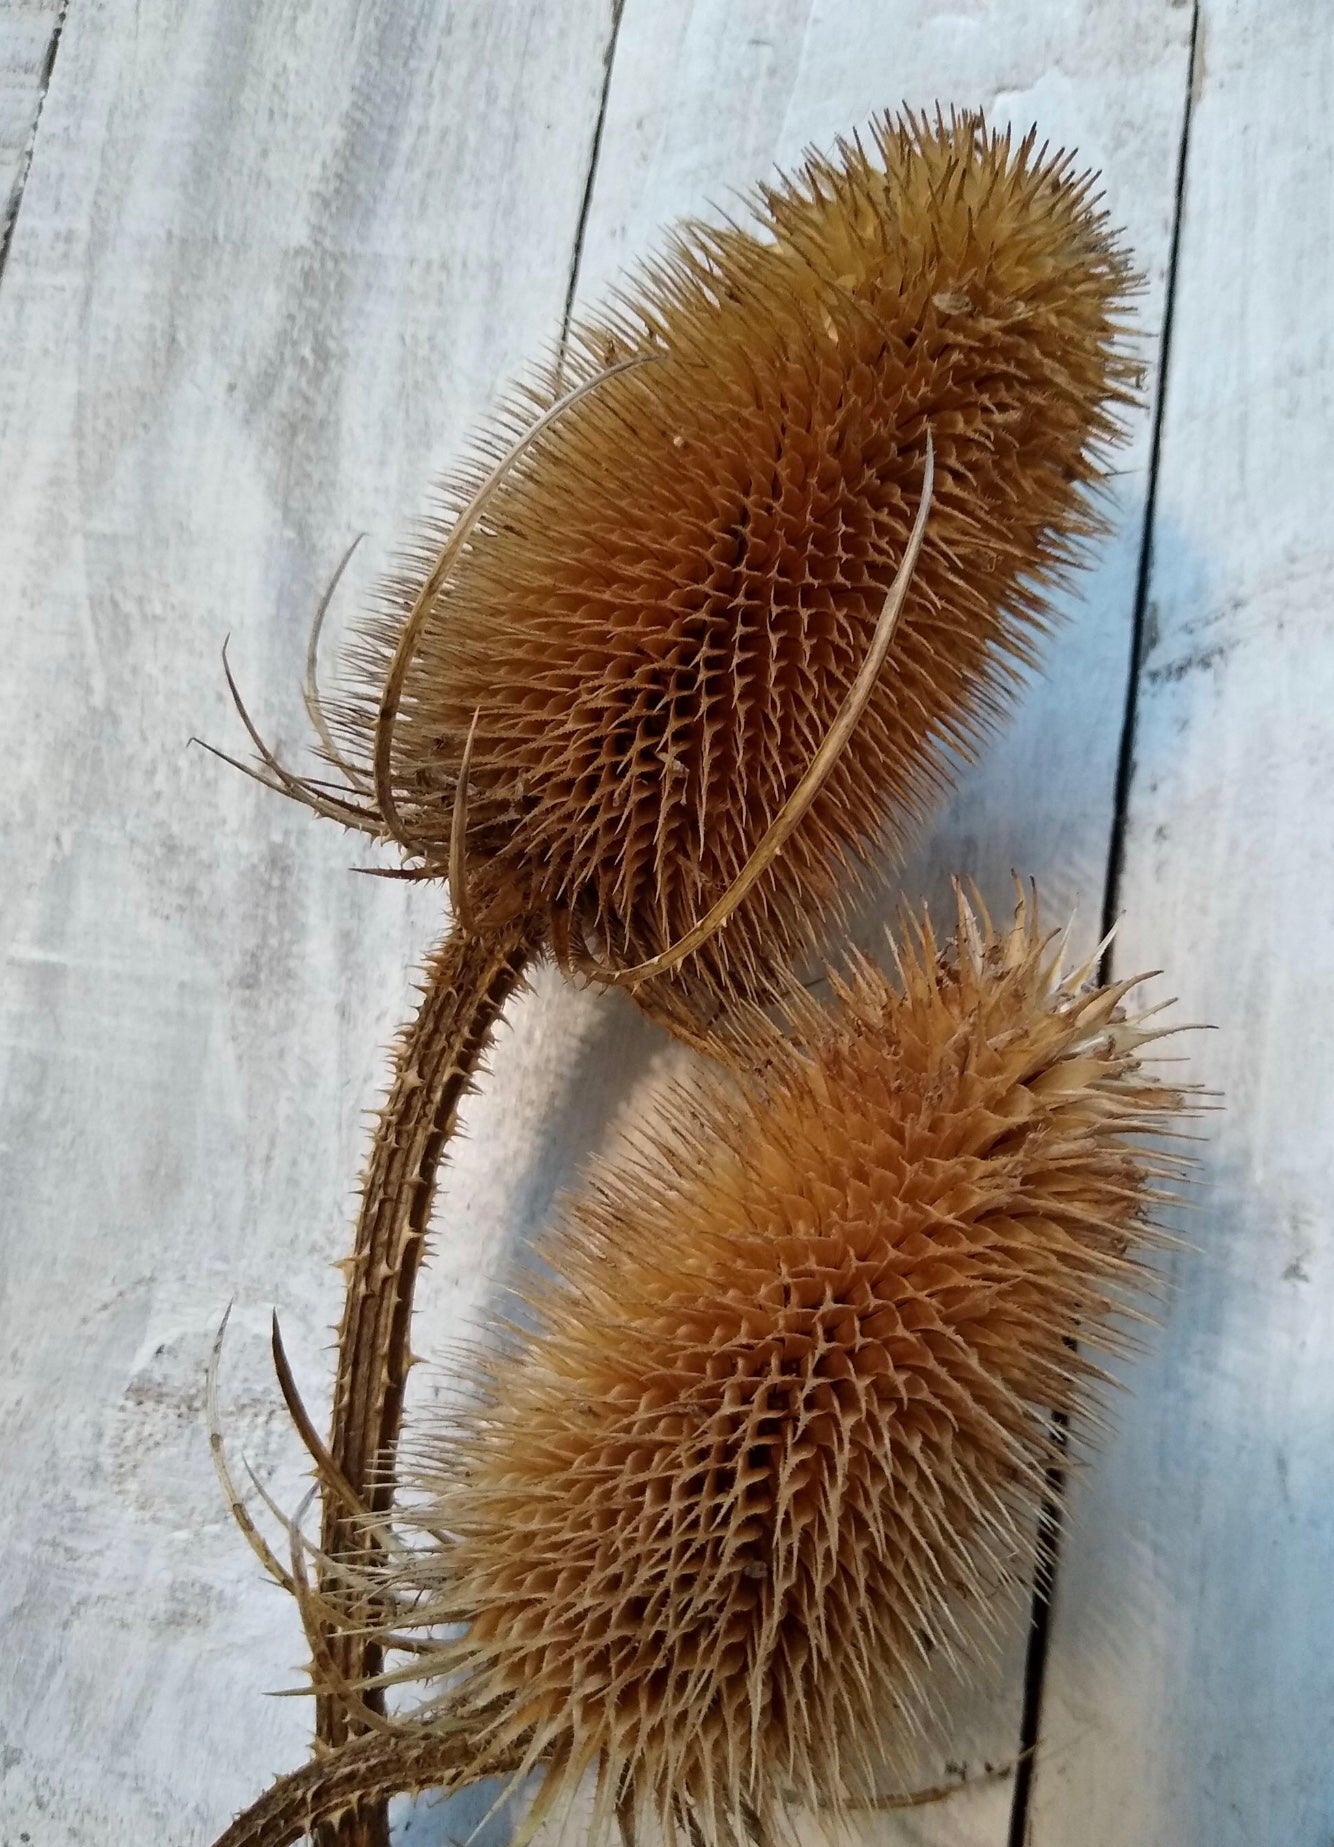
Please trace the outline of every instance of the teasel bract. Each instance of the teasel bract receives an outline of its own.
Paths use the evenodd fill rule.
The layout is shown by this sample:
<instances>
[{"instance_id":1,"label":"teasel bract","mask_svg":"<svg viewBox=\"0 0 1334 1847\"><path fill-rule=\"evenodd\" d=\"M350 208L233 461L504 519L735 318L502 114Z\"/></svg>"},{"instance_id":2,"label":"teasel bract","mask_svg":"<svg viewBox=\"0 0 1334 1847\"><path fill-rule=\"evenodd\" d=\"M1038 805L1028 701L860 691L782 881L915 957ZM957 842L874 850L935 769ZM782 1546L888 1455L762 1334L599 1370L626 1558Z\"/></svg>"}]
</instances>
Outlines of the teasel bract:
<instances>
[{"instance_id":1,"label":"teasel bract","mask_svg":"<svg viewBox=\"0 0 1334 1847\"><path fill-rule=\"evenodd\" d=\"M993 132L969 115L878 119L870 133L757 194L752 229L687 224L602 316L578 322L550 379L518 392L444 491L443 505L355 646L338 702L309 706L344 790L293 775L260 742L263 778L333 818L399 844L412 874L451 880L455 920L428 964L421 1012L403 1034L368 1168L339 1344L331 1452L345 1482L379 1512L388 1507L406 1369L411 1298L441 1155L496 1018L534 956L628 987L647 1010L696 1041L731 1007L770 998L876 857L891 849L1002 709L1047 626L1047 595L1100 527L1095 497L1137 369L1123 334L1134 275L1091 190L1070 159ZM343 1511L328 1506L322 1550L336 1561L351 1541ZM324 1704L319 1735L338 1743L345 1718ZM350 1680L375 1666L374 1654L342 1663Z\"/></svg>"},{"instance_id":2,"label":"teasel bract","mask_svg":"<svg viewBox=\"0 0 1334 1847\"><path fill-rule=\"evenodd\" d=\"M418 1707L279 1785L225 1835L218 1847L277 1847L364 1795L542 1769L530 1823L564 1807L581 1779L596 1773L595 1839L614 1809L627 1830L727 1844L773 1838L796 1803L839 1812L935 1723L928 1683L934 1657L971 1662L1011 1588L1030 1582L1057 1412L1078 1447L1101 1420L1105 1356L1119 1352L1152 1298L1156 1216L1184 1169L1172 1149L1190 1094L1146 1069L1146 1049L1163 1030L1125 1005L1137 980L1089 985L1093 962L1068 974L1029 902L1000 933L961 899L954 943L942 954L925 919L904 936L896 982L860 962L826 1009L796 998L782 1031L759 1019L745 1030L746 1061L677 1087L661 1112L590 1176L533 1264L520 1325L476 1358L447 1428L417 1435L397 1540L378 1535L359 1601L385 1650L412 1649L389 1679L423 1687Z\"/></svg>"}]
</instances>

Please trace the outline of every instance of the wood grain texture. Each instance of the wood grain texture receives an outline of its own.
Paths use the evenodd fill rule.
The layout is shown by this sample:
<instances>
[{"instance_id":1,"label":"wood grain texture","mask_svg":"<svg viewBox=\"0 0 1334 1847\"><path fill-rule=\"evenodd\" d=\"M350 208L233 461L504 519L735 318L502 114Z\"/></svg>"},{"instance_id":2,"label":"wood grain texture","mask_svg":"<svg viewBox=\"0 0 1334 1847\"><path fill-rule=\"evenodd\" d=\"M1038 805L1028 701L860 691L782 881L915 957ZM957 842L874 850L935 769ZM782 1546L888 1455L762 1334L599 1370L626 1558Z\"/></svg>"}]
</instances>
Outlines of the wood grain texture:
<instances>
[{"instance_id":1,"label":"wood grain texture","mask_svg":"<svg viewBox=\"0 0 1334 1847\"><path fill-rule=\"evenodd\" d=\"M297 693L310 611L343 544L360 526L372 530L361 585L490 396L560 322L601 89L610 7L562 5L360 7L115 0L70 10L0 298L0 416L6 572L0 713L7 823L0 853L4 1265L0 1405L6 1473L0 1625L21 1671L3 1676L0 1809L11 1836L62 1844L202 1840L305 1748L311 1714L264 1691L292 1683L305 1653L292 1610L260 1582L211 1481L201 1413L203 1366L222 1307L237 1299L223 1397L231 1438L292 1506L304 1487L263 1353L269 1303L280 1308L299 1374L319 1407L364 1121L391 1025L405 1012L408 968L436 931L442 900L348 874L356 844L185 746L192 730L236 748L217 652L230 628L236 669L285 750L305 736Z\"/></svg>"},{"instance_id":2,"label":"wood grain texture","mask_svg":"<svg viewBox=\"0 0 1334 1847\"><path fill-rule=\"evenodd\" d=\"M1334 1057L1326 1024L1334 1001L1333 851L1327 790L1334 767L1334 562L1328 513L1334 356L1331 340L1334 21L1319 1L1204 0L1191 125L1120 900L1126 916L1117 969L1163 965L1182 1018L1215 1022L1218 1032L1180 1042L1199 1078L1223 1091L1223 1113L1208 1121L1198 1201L1180 1227L1196 1246L1171 1265L1176 1292L1165 1329L1120 1411L1120 1436L1077 1499L1060 1582L1032 1838L1037 1847L1120 1847L1128 1841L1186 1847L1327 1847L1334 1834L1334 1517L1331 1512L1334 1312Z\"/></svg>"},{"instance_id":3,"label":"wood grain texture","mask_svg":"<svg viewBox=\"0 0 1334 1847\"><path fill-rule=\"evenodd\" d=\"M382 1044L406 1007L408 968L436 932L441 898L347 875L359 847L183 745L191 730L236 748L216 653L230 628L235 666L276 743L296 751L306 730L297 695L309 613L344 543L370 531L338 604L353 608L411 511L502 383L560 329L601 102L612 5L471 0L377 8L219 0L72 0L0 301L0 420L8 574L0 726L11 824L0 844L0 1189L4 1218L0 1428L8 1470L0 1617L25 1666L0 1695L0 1814L37 1844L199 1839L303 1750L309 1714L260 1693L291 1682L304 1651L294 1618L231 1530L209 1471L201 1416L203 1360L225 1301L237 1298L223 1384L229 1433L288 1506L303 1492L299 1459L268 1378L267 1312L276 1303L301 1384L322 1423L341 1255ZM696 211L899 100L972 103L1080 146L1150 275L1143 316L1151 375L1161 318L1191 15L1168 0L956 0L948 9L900 0L625 0L579 266L579 295L591 299L681 211ZM623 1001L577 992L546 970L512 1014L442 1190L437 1255L423 1282L417 1349L436 1361L489 1316L509 1254L547 1215L553 1195L683 1059ZM1095 929L1109 849L1147 451L1143 418L1119 481L1117 527L1014 727L980 764L899 880L916 897L965 871L1003 903L1011 867L1039 877L1057 917L1080 895L1084 941ZM866 1840L1003 1847L1011 1794L1003 1781L906 1814L868 1817ZM1013 1650L950 1762L1005 1761L1015 1750L1018 1656ZM420 1847L467 1835L487 1803L472 1799L405 1815L400 1838ZM442 1384L425 1366L413 1381L419 1408Z\"/></svg>"},{"instance_id":4,"label":"wood grain texture","mask_svg":"<svg viewBox=\"0 0 1334 1847\"><path fill-rule=\"evenodd\" d=\"M30 155L64 11L62 0L0 0L0 268L11 235L29 165Z\"/></svg>"}]
</instances>

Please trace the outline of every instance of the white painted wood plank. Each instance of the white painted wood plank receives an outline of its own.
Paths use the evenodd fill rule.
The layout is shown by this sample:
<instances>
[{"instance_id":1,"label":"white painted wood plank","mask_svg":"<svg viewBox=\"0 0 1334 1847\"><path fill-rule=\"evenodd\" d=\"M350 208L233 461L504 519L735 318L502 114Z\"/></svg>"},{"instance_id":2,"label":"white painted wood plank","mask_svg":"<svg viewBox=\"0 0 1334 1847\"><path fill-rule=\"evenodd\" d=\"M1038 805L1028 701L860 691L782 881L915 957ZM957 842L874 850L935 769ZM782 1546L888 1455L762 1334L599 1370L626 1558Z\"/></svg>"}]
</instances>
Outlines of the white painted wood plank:
<instances>
[{"instance_id":1,"label":"white painted wood plank","mask_svg":"<svg viewBox=\"0 0 1334 1847\"><path fill-rule=\"evenodd\" d=\"M63 8L60 0L0 0L0 253L4 249L18 206Z\"/></svg>"},{"instance_id":2,"label":"white painted wood plank","mask_svg":"<svg viewBox=\"0 0 1334 1847\"><path fill-rule=\"evenodd\" d=\"M1142 323L1153 377L1175 200L1175 172L1187 86L1190 10L1154 0L1109 9L1100 1L923 8L913 0L782 0L781 4L630 0L620 32L580 277L580 297L593 300L623 264L653 244L660 224L711 202L734 210L730 189L746 189L778 163L794 164L808 144L827 146L887 105L982 104L993 118L1074 146L1104 174L1109 203L1149 276ZM957 798L932 826L898 882L905 895L946 899L951 874L973 875L998 907L1012 904L1011 869L1037 878L1054 922L1080 906L1079 943L1096 940L1109 846L1143 516L1149 421L1147 406L1123 459L1114 535L1068 605L1069 625L1051 649L1046 674L1029 689L1012 729L961 782ZM921 1781L929 1786L1015 1758L1025 1633L1018 1623L994 1683L962 1711L947 1757L922 1760ZM967 1788L945 1803L867 1820L867 1840L1000 1847L1008 1835L1012 1785L1004 1780ZM880 942L893 902L872 906L860 934L869 947Z\"/></svg>"},{"instance_id":3,"label":"white painted wood plank","mask_svg":"<svg viewBox=\"0 0 1334 1847\"><path fill-rule=\"evenodd\" d=\"M1078 1499L1060 1581L1032 1837L1037 1846L1326 1847L1334 1835L1334 1510L1330 1488L1334 1435L1334 1063L1327 1022L1334 1007L1334 851L1327 794L1334 769L1334 551L1329 518L1334 379L1330 308L1334 241L1334 18L1322 0L1204 0L1190 141L1121 900L1126 916L1117 967L1164 966L1182 1018L1212 1020L1219 1030L1182 1043L1196 1076L1225 1092L1223 1114L1210 1120L1199 1207L1182 1226L1200 1248L1171 1264L1177 1294L1153 1360L1135 1369L1118 1440Z\"/></svg>"},{"instance_id":4,"label":"white painted wood plank","mask_svg":"<svg viewBox=\"0 0 1334 1847\"><path fill-rule=\"evenodd\" d=\"M487 400L560 323L602 87L610 4L268 6L260 0L87 0L68 18L0 299L0 440L5 566L0 717L5 823L0 849L0 1198L4 1224L0 1423L4 1460L0 1802L5 1839L68 1845L204 1840L277 1771L303 1757L311 1714L264 1691L290 1682L304 1654L293 1610L264 1585L223 1511L207 1458L200 1388L212 1331L229 1296L238 1302L224 1393L233 1437L290 1504L302 1489L263 1353L268 1304L278 1303L318 1406L356 1175L379 1055L442 900L348 874L355 845L185 745L192 730L238 748L217 651L231 628L236 668L284 749L305 733L297 693L308 616L334 560L358 527L376 534L357 570L363 584ZM487 1233L506 1205L484 1209L485 1177L462 1191ZM521 1047L541 1064L544 1021L532 1014Z\"/></svg>"}]
</instances>

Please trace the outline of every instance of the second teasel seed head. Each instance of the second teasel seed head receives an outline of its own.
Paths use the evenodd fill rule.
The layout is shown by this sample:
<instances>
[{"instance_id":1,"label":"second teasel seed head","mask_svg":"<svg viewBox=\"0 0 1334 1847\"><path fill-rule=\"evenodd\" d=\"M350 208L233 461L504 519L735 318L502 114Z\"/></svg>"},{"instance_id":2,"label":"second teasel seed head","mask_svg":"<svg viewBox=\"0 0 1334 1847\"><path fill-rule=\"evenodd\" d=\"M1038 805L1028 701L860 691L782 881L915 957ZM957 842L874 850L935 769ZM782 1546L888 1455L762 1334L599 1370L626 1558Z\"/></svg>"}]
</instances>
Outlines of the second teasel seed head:
<instances>
[{"instance_id":1,"label":"second teasel seed head","mask_svg":"<svg viewBox=\"0 0 1334 1847\"><path fill-rule=\"evenodd\" d=\"M1097 1412L1102 1359L1143 1304L1161 1186L1179 1165L1144 1139L1175 1126L1185 1099L1141 1064L1152 1031L1123 1007L1129 984L1088 988L1064 973L1029 908L999 935L961 906L959 938L943 956L925 926L901 959L901 986L863 966L830 1010L798 1005L792 1042L756 1026L752 1075L683 1087L658 1126L594 1172L542 1253L550 1270L530 1288L534 1325L489 1362L475 1404L429 1442L418 1432L417 1498L402 1517L415 1535L386 1565L394 1633L447 1634L410 1659L403 1678L438 1685L411 1725L477 1723L480 1753L508 1752L547 1764L544 1802L558 1803L592 1766L644 1823L726 1844L776 1824L786 1800L839 1807L934 1720L926 1679L937 1650L969 1651L1033 1569L1035 1517L1051 1460L1050 1412L1070 1415L1076 1442Z\"/></svg>"}]
</instances>

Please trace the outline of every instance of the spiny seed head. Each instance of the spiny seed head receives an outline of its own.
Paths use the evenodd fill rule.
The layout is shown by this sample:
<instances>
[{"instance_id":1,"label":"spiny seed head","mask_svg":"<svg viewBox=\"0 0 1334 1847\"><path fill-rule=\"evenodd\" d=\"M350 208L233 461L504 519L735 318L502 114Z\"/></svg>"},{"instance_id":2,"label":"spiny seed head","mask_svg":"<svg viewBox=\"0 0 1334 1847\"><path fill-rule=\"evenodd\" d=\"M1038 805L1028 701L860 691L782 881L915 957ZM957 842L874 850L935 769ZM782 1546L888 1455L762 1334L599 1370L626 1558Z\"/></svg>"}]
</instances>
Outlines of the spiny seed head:
<instances>
[{"instance_id":1,"label":"spiny seed head","mask_svg":"<svg viewBox=\"0 0 1334 1847\"><path fill-rule=\"evenodd\" d=\"M1141 1069L1146 1030L1122 1011L1127 987L1081 987L1025 907L1001 936L961 905L958 940L941 956L925 924L900 963L901 987L863 965L828 1013L801 1002L790 1039L755 1028L750 1073L678 1091L662 1125L593 1175L544 1251L550 1274L531 1290L536 1323L491 1364L478 1402L421 1451L412 1539L388 1569L411 1612L395 1625L462 1625L405 1671L444 1686L421 1716L474 1711L487 1750L514 1746L548 1762L546 1797L554 1802L595 1762L608 1789L671 1833L687 1813L710 1842L742 1839L748 1814L776 1824L787 1798L836 1806L932 1719L926 1669L935 1650L969 1649L997 1618L997 1598L1030 1575L1054 1409L1086 1422L1104 1352L1143 1290L1158 1180L1177 1166L1141 1143L1181 1112L1184 1097Z\"/></svg>"},{"instance_id":2,"label":"spiny seed head","mask_svg":"<svg viewBox=\"0 0 1334 1847\"><path fill-rule=\"evenodd\" d=\"M477 713L467 804L466 854L479 909L531 917L544 945L576 963L587 948L625 968L664 951L728 889L807 768L862 664L921 499L928 430L937 469L926 539L889 656L867 710L801 827L728 924L675 980L647 984L640 997L694 1017L720 996L758 992L803 949L846 888L845 872L892 846L1004 706L1047 623L1046 594L1101 525L1091 501L1137 370L1124 345L1123 315L1135 280L1091 188L1070 162L961 117L878 119L870 134L757 194L754 231L688 224L601 318L575 326L558 382L527 393L445 491L445 508L360 644L342 723L349 753L369 770L387 666L420 603L393 727L389 779L404 844L443 866L465 738ZM507 446L564 392L634 359L562 411L503 474L445 578L423 595L441 544Z\"/></svg>"}]
</instances>

